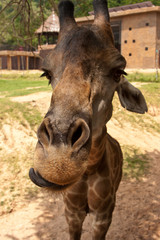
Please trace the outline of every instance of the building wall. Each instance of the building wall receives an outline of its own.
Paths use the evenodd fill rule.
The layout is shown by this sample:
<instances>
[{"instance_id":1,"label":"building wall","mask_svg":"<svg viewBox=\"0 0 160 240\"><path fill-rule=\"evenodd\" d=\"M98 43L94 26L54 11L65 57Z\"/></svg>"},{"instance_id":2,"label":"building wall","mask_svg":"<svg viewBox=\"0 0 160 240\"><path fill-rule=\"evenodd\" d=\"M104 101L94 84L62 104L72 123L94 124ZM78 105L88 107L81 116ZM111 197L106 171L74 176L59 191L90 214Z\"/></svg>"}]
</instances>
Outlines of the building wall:
<instances>
[{"instance_id":1,"label":"building wall","mask_svg":"<svg viewBox=\"0 0 160 240\"><path fill-rule=\"evenodd\" d=\"M155 58L156 52L156 27L157 23L156 12L147 12L145 13L130 15L122 17L121 22L121 51L122 55L126 58L127 62L127 67L130 68L155 68L156 66Z\"/></svg>"},{"instance_id":2,"label":"building wall","mask_svg":"<svg viewBox=\"0 0 160 240\"><path fill-rule=\"evenodd\" d=\"M118 23L120 28L120 40L119 44L121 44L121 53L125 58L127 62L127 68L153 68L160 67L160 9L157 7L151 7L153 8L136 9L124 11L114 12L110 14L111 18L111 23ZM89 17L84 17L76 19L78 24L78 25L89 24L93 24L93 16L87 16ZM46 45L40 48L39 47L40 55L43 58L47 54L46 50L49 51L49 49L54 47L51 45Z\"/></svg>"},{"instance_id":3,"label":"building wall","mask_svg":"<svg viewBox=\"0 0 160 240\"><path fill-rule=\"evenodd\" d=\"M120 40L121 48L121 53L125 58L127 62L127 68L157 68L157 61L160 68L160 13L155 11L145 11L140 13L116 16L111 17L111 23L120 22L121 34L121 42ZM87 22L78 22L79 26ZM94 21L89 19L88 23L92 23ZM156 49L159 49L157 54ZM158 55L158 60L156 59Z\"/></svg>"},{"instance_id":4,"label":"building wall","mask_svg":"<svg viewBox=\"0 0 160 240\"><path fill-rule=\"evenodd\" d=\"M160 69L160 13L157 13L157 39L156 54L156 61L157 67L159 67Z\"/></svg>"},{"instance_id":5,"label":"building wall","mask_svg":"<svg viewBox=\"0 0 160 240\"><path fill-rule=\"evenodd\" d=\"M160 40L160 13L158 12L156 16L157 18L157 39Z\"/></svg>"}]
</instances>

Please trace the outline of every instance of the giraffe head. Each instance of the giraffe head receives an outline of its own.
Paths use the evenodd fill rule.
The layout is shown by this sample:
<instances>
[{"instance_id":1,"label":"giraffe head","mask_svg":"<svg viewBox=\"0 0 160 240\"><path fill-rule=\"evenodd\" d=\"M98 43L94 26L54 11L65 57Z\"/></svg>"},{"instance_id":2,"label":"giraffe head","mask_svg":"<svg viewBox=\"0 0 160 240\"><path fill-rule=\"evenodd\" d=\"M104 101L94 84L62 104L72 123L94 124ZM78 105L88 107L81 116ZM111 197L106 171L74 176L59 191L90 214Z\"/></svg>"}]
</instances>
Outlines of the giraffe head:
<instances>
[{"instance_id":1,"label":"giraffe head","mask_svg":"<svg viewBox=\"0 0 160 240\"><path fill-rule=\"evenodd\" d=\"M38 140L35 152L34 169L30 169L30 177L33 182L39 186L44 187L49 187L55 190L62 190L73 184L84 174L86 170L93 137L100 135L103 128L112 116L112 99L116 90L122 106L131 111L142 113L148 110L142 93L125 79L124 75L126 75L125 70L126 62L124 58L114 46L114 41L109 21L108 9L106 0L93 0L95 18L93 24L89 26L78 27L73 16L74 8L73 4L69 1L61 1L59 5L59 12L60 30L58 42L55 48L45 59L43 65L44 74L49 80L53 89L50 106L38 130Z\"/></svg>"}]
</instances>

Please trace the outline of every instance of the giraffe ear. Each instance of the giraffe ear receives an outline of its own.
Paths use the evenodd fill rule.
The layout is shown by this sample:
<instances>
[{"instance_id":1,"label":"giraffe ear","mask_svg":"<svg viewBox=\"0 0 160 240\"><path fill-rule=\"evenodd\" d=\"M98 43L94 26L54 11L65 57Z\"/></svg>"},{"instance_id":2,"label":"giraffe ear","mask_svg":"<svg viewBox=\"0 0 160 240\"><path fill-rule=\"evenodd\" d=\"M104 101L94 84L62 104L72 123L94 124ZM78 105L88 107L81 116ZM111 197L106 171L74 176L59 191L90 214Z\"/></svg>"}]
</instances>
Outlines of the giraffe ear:
<instances>
[{"instance_id":1,"label":"giraffe ear","mask_svg":"<svg viewBox=\"0 0 160 240\"><path fill-rule=\"evenodd\" d=\"M138 113L143 114L148 111L147 105L144 97L140 90L135 87L130 83L129 83L127 79L126 79L118 86L117 91L121 105L128 110L134 112Z\"/></svg>"}]
</instances>

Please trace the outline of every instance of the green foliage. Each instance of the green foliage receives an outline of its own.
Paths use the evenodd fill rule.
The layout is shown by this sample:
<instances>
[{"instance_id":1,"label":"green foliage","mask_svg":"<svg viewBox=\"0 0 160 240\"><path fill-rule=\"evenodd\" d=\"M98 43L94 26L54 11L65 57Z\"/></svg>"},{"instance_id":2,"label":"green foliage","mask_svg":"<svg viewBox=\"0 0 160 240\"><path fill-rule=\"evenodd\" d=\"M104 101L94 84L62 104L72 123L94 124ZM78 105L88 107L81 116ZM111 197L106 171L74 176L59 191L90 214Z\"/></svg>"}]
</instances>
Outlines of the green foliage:
<instances>
[{"instance_id":1,"label":"green foliage","mask_svg":"<svg viewBox=\"0 0 160 240\"><path fill-rule=\"evenodd\" d=\"M75 6L75 16L78 17L83 16L87 16L88 14L88 12L93 11L93 7L92 2L94 1L90 0L86 0L88 1L82 0L72 0ZM108 0L108 7L110 8L120 6L131 4L140 3L140 2L144 2L144 0ZM151 2L155 5L160 5L159 0L151 0Z\"/></svg>"},{"instance_id":2,"label":"green foliage","mask_svg":"<svg viewBox=\"0 0 160 240\"><path fill-rule=\"evenodd\" d=\"M109 7L113 7L126 5L138 3L142 2L146 2L143 0L108 0L108 3ZM160 5L159 0L151 0L151 2L155 5Z\"/></svg>"},{"instance_id":3,"label":"green foliage","mask_svg":"<svg viewBox=\"0 0 160 240\"><path fill-rule=\"evenodd\" d=\"M2 0L0 4L0 26L1 30L0 39L0 45L5 45L9 49L15 49L16 46L22 46L26 48L27 49L32 49L32 48L37 46L37 36L35 36L35 31L51 13L53 7L47 3L49 2L47 1L38 1L34 0L22 1L18 2L18 1L9 1Z\"/></svg>"},{"instance_id":4,"label":"green foliage","mask_svg":"<svg viewBox=\"0 0 160 240\"><path fill-rule=\"evenodd\" d=\"M86 0L73 0L73 2L75 6L75 17L87 16L90 14L87 14L91 11L93 11L93 9L92 0L84 1Z\"/></svg>"},{"instance_id":5,"label":"green foliage","mask_svg":"<svg viewBox=\"0 0 160 240\"><path fill-rule=\"evenodd\" d=\"M37 37L35 34L36 29L42 24L51 13L54 8L57 12L57 6L60 0L52 0L48 1L44 0L29 0L19 1L1 0L0 3L0 48L14 49L19 47L17 46L22 46L30 50L37 47L38 43ZM86 16L88 15L88 12L93 11L92 0L73 0L75 7L75 17ZM144 1L142 0L111 0L107 2L109 7L113 7L136 3ZM160 5L159 0L152 0L152 3L156 5Z\"/></svg>"}]
</instances>

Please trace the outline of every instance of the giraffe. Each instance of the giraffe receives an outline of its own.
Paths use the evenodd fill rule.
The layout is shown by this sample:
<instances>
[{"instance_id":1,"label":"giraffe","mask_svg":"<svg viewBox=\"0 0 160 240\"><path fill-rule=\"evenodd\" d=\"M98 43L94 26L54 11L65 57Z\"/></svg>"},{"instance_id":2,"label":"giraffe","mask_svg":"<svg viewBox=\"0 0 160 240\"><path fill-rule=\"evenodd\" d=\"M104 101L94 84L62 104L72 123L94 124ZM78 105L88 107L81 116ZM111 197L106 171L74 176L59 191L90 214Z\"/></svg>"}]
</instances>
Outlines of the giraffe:
<instances>
[{"instance_id":1,"label":"giraffe","mask_svg":"<svg viewBox=\"0 0 160 240\"><path fill-rule=\"evenodd\" d=\"M126 62L124 58L115 47L112 32L110 25L108 9L106 0L93 0L94 14L94 20L93 24L85 26L77 26L74 17L74 4L70 1L61 1L59 4L59 11L60 31L58 41L55 49L48 54L44 60L42 67L44 73L41 75L47 77L53 89L50 106L37 132L38 139L35 151L34 166L29 172L30 180L40 187L47 188L54 192L62 192L64 197L65 210L65 214L69 229L70 240L79 240L81 236L83 221L88 213L92 213L94 217L92 236L92 240L104 240L107 232L112 220L112 214L115 206L116 194L122 175L122 165L123 159L121 149L119 143L108 134L106 126L107 122L111 119L113 109L112 104L113 95L117 92L121 105L128 110L137 113L143 114L147 111L147 107L144 97L139 89L135 88L125 77L126 73L124 70L126 66Z\"/></svg>"}]
</instances>

